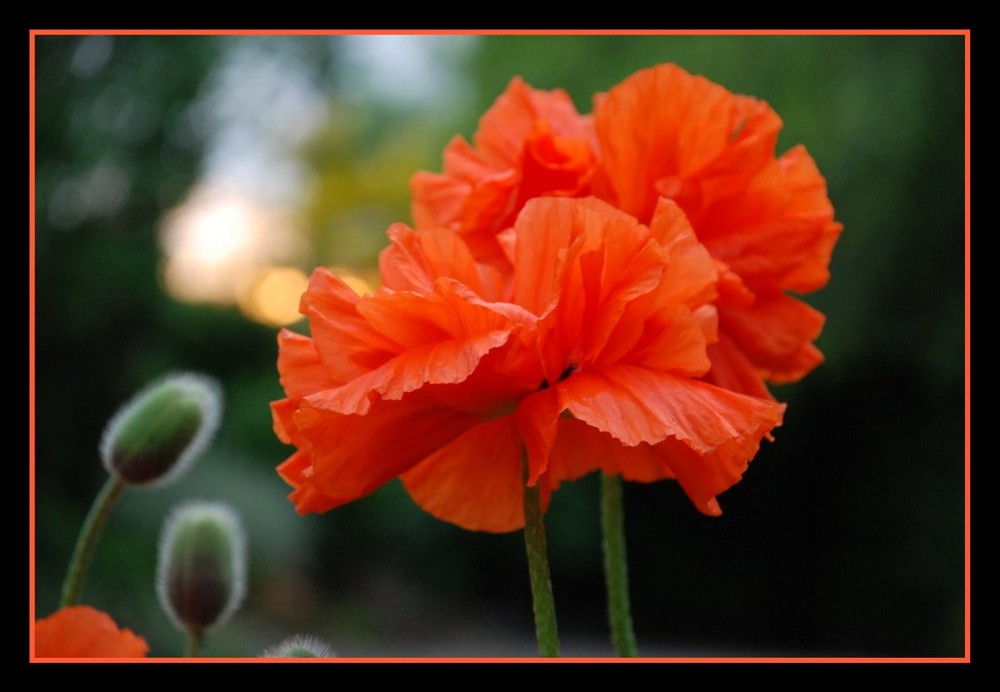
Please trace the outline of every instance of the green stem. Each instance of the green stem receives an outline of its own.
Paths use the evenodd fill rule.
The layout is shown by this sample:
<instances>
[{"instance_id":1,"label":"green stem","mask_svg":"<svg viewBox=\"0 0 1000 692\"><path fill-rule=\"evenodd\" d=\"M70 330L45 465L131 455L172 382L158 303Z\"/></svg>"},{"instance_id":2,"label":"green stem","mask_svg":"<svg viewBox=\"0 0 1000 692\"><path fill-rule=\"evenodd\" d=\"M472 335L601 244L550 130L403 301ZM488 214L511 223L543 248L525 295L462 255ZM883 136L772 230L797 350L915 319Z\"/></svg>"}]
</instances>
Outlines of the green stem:
<instances>
[{"instance_id":1,"label":"green stem","mask_svg":"<svg viewBox=\"0 0 1000 692\"><path fill-rule=\"evenodd\" d=\"M559 657L559 643L554 601L547 555L545 532L539 486L529 487L527 483L528 471L527 458L525 454L524 467L524 508L525 522L524 533L528 564L539 653L543 657Z\"/></svg>"},{"instance_id":2,"label":"green stem","mask_svg":"<svg viewBox=\"0 0 1000 692\"><path fill-rule=\"evenodd\" d=\"M190 658L194 658L199 656L203 637L202 630L189 630L187 640L185 652L185 657Z\"/></svg>"},{"instance_id":3,"label":"green stem","mask_svg":"<svg viewBox=\"0 0 1000 692\"><path fill-rule=\"evenodd\" d=\"M61 607L73 606L77 601L84 579L102 530L119 495L125 486L117 477L111 476L101 489L94 501L81 529L67 572L62 591Z\"/></svg>"},{"instance_id":4,"label":"green stem","mask_svg":"<svg viewBox=\"0 0 1000 692\"><path fill-rule=\"evenodd\" d=\"M603 537L604 564L607 592L609 620L614 647L620 657L637 657L637 649L630 609L628 585L628 574L625 543L621 476L617 475L610 476L602 473L601 492L601 517Z\"/></svg>"}]
</instances>

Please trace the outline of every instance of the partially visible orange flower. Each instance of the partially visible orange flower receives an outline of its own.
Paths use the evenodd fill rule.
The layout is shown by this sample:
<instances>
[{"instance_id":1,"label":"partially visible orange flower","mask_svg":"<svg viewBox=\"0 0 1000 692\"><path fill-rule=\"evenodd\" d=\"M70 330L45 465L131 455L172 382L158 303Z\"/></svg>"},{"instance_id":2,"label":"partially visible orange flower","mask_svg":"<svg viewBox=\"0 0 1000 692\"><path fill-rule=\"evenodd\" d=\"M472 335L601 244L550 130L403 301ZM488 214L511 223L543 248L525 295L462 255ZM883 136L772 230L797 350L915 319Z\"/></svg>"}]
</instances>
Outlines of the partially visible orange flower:
<instances>
[{"instance_id":1,"label":"partially visible orange flower","mask_svg":"<svg viewBox=\"0 0 1000 692\"><path fill-rule=\"evenodd\" d=\"M534 89L515 76L505 91L482 117L472 145L460 137L455 137L444 151L444 173L417 172L411 180L413 218L416 228L449 228L460 233L478 258L497 258L499 254L494 239L495 234L511 226L526 201L539 196L584 196L589 194L590 182L596 163L588 117L581 116L566 93L561 90L543 91Z\"/></svg>"},{"instance_id":2,"label":"partially visible orange flower","mask_svg":"<svg viewBox=\"0 0 1000 692\"><path fill-rule=\"evenodd\" d=\"M716 260L721 273L719 301L720 339L710 350L713 367L708 379L728 388L760 396L769 396L763 380L780 383L798 380L824 360L814 343L824 325L823 315L788 294L813 292L828 283L828 262L843 225L836 223L824 180L810 155L799 145L776 159L774 151L782 120L763 100L736 95L704 78L691 75L675 65L662 65L637 72L595 100L594 123L600 149L600 168L594 179L594 193L645 222L649 220L660 197L674 200L686 213L700 240Z\"/></svg>"},{"instance_id":3,"label":"partially visible orange flower","mask_svg":"<svg viewBox=\"0 0 1000 692\"><path fill-rule=\"evenodd\" d=\"M522 459L527 455L529 484L540 486L543 507L559 483L603 468L637 481L676 478L698 508L711 515L720 512L715 497L737 481L765 435L780 423L784 406L715 387L698 379L710 368L705 347L716 338L716 267L676 205L666 200L655 210L648 226L596 199L546 198L528 200L512 228L496 236L497 247L507 255L513 274L508 283L489 265L478 262L460 235L448 229L413 230L399 224L389 230L393 245L381 255L383 287L361 298L325 268L315 271L300 306L310 323L311 337L281 331L278 366L286 398L272 404L276 434L298 449L278 470L294 489L290 496L300 513L323 512L366 495L399 476L413 499L430 514L468 529L503 532L524 526Z\"/></svg>"},{"instance_id":4,"label":"partially visible orange flower","mask_svg":"<svg viewBox=\"0 0 1000 692\"><path fill-rule=\"evenodd\" d=\"M145 640L128 629L120 629L109 615L88 606L73 606L60 609L54 615L35 621L35 656L41 658L83 658L88 657L111 658L129 658L144 657L149 649Z\"/></svg>"}]
</instances>

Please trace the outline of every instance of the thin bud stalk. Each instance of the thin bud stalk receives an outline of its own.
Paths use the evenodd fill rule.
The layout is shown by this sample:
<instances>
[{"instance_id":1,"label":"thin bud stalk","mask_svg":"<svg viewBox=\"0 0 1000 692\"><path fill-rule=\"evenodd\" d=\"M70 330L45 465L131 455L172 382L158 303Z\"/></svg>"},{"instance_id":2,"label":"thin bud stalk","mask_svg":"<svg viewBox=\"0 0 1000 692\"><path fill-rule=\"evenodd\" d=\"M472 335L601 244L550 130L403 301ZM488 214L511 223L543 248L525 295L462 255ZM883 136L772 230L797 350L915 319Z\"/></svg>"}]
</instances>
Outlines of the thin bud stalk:
<instances>
[{"instance_id":1,"label":"thin bud stalk","mask_svg":"<svg viewBox=\"0 0 1000 692\"><path fill-rule=\"evenodd\" d=\"M82 526L67 572L62 591L61 607L68 607L76 604L82 586L102 530L124 486L120 479L113 476L108 478L104 485L96 497Z\"/></svg>"}]
</instances>

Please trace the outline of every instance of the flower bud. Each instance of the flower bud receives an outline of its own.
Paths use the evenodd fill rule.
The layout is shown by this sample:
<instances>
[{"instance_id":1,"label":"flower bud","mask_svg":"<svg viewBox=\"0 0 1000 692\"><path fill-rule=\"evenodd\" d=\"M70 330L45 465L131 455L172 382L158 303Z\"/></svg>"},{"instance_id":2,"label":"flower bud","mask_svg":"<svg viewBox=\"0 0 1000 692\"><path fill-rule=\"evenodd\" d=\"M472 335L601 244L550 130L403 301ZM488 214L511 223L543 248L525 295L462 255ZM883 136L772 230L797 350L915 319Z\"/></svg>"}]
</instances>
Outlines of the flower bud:
<instances>
[{"instance_id":1,"label":"flower bud","mask_svg":"<svg viewBox=\"0 0 1000 692\"><path fill-rule=\"evenodd\" d=\"M192 502L175 509L165 521L159 545L159 560L157 570L157 593L162 606L173 622L180 628L190 633L198 634L223 624L241 604L246 590L246 558L245 538L238 515L226 503Z\"/></svg>"},{"instance_id":2,"label":"flower bud","mask_svg":"<svg viewBox=\"0 0 1000 692\"><path fill-rule=\"evenodd\" d=\"M266 658L326 658L335 657L334 653L326 643L315 637L303 635L296 635L273 647L266 649L260 656Z\"/></svg>"},{"instance_id":3,"label":"flower bud","mask_svg":"<svg viewBox=\"0 0 1000 692\"><path fill-rule=\"evenodd\" d=\"M101 443L101 456L106 469L126 484L151 485L167 483L183 474L204 450L214 435L220 419L222 404L221 390L214 380L205 376L191 373L180 373L165 377L142 390L117 412L107 425Z\"/></svg>"}]
</instances>

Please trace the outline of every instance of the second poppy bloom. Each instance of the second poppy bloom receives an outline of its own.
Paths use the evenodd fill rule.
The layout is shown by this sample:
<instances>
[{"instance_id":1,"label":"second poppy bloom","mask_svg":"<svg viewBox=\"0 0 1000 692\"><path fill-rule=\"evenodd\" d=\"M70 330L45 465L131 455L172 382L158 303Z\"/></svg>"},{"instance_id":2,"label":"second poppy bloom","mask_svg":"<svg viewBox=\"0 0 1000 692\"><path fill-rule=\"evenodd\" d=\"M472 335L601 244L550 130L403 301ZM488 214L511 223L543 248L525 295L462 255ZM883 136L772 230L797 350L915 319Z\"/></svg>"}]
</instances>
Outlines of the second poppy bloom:
<instances>
[{"instance_id":1,"label":"second poppy bloom","mask_svg":"<svg viewBox=\"0 0 1000 692\"><path fill-rule=\"evenodd\" d=\"M524 459L528 484L540 486L543 506L559 483L601 469L641 482L675 477L700 511L719 513L715 497L738 480L764 437L780 422L784 406L717 387L700 380L710 366L706 347L716 340L716 267L677 206L666 200L655 208L648 226L596 199L548 198L529 199L512 228L497 235L496 242L514 269L509 282L498 276L494 266L478 262L460 235L445 229L415 231L399 224L389 232L394 244L382 256L383 288L362 298L330 272L317 269L301 302L313 336L305 337L286 330L279 335L279 370L287 398L272 404L277 435L298 449L280 468L299 513L322 512L357 499L399 476L413 499L429 513L468 529L502 532L523 527Z\"/></svg>"},{"instance_id":2,"label":"second poppy bloom","mask_svg":"<svg viewBox=\"0 0 1000 692\"><path fill-rule=\"evenodd\" d=\"M823 361L822 355L813 343L824 325L823 315L787 293L805 294L823 287L829 279L828 264L843 226L835 221L825 182L804 146L797 146L777 158L774 154L782 120L765 101L732 93L703 77L693 76L674 65L660 65L637 72L595 100L594 123L600 148L600 169L595 176L595 194L642 220L649 219L660 197L672 199L687 213L700 241L707 247L720 268L719 320L721 340L710 350L713 366L709 378L725 387L759 396L770 396L763 381L778 383L797 381Z\"/></svg>"}]
</instances>

